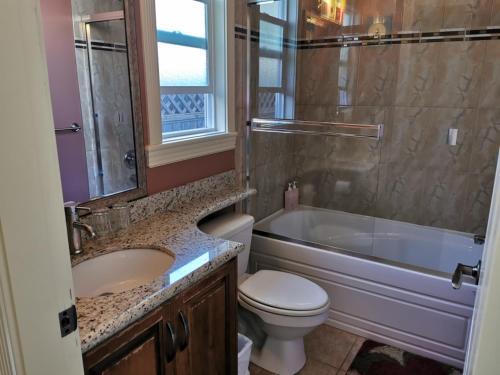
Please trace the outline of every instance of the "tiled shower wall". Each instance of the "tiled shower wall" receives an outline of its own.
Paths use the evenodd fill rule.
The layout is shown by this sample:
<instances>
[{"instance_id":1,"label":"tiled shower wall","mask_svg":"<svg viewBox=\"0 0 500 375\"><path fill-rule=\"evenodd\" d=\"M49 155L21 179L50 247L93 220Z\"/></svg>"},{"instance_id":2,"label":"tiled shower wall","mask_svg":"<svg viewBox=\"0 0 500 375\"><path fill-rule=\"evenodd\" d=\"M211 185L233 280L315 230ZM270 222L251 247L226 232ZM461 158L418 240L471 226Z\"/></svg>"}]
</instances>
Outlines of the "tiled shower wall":
<instances>
[{"instance_id":1,"label":"tiled shower wall","mask_svg":"<svg viewBox=\"0 0 500 375\"><path fill-rule=\"evenodd\" d=\"M295 119L385 124L385 135L381 142L340 138L293 137L271 136L253 137L253 183L260 191L253 213L259 218L275 211L282 206L282 194L288 180L296 178L301 184L301 201L305 204L438 227L477 233L485 233L500 138L500 40L466 40L457 41L435 40L424 43L366 45L342 47L339 43L325 43L320 38L365 34L375 18L382 19L391 35L402 31L437 32L445 28L484 29L488 26L500 24L500 0L380 1L348 1L351 23L340 27L333 25L321 27L304 24L306 14L314 14L314 1L301 1L302 13L299 40L312 40L311 44L297 48L297 74ZM448 128L459 128L458 146L447 145ZM245 23L242 15L246 9L242 1L238 22ZM244 61L245 54L244 50L238 51L237 61ZM245 41L237 39L237 48L244 48ZM243 90L245 85L241 81L238 87Z\"/></svg>"},{"instance_id":2,"label":"tiled shower wall","mask_svg":"<svg viewBox=\"0 0 500 375\"><path fill-rule=\"evenodd\" d=\"M316 194L304 194L316 206L444 228L481 233L485 233L500 138L500 59L500 40L470 41L435 41L427 43L315 48L299 50L299 70L296 98L296 117L310 120L379 123L385 124L385 135L381 143L342 139L317 141L297 139L295 146L295 175L316 187ZM385 2L382 17L392 17L392 33L414 29L437 31L444 27L480 27L494 24L490 18L492 2L482 1L425 2L421 1ZM458 146L447 145L448 128L459 128ZM373 8L357 15L361 21L379 13ZM323 161L323 166L310 166L317 153Z\"/></svg>"}]
</instances>

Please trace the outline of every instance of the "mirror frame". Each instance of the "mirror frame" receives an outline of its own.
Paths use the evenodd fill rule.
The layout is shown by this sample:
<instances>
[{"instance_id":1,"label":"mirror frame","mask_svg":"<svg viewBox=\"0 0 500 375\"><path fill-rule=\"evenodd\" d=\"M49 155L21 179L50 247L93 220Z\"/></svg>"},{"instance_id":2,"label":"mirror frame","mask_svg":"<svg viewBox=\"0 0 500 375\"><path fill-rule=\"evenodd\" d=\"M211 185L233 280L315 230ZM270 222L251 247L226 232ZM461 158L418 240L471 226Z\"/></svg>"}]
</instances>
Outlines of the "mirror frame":
<instances>
[{"instance_id":1,"label":"mirror frame","mask_svg":"<svg viewBox=\"0 0 500 375\"><path fill-rule=\"evenodd\" d=\"M81 204L89 208L95 209L112 206L113 204L129 202L147 196L146 161L142 109L142 103L139 66L138 43L136 12L133 0L124 0L124 18L127 43L127 51L129 72L131 103L134 124L134 140L136 160L137 188L105 196L97 197Z\"/></svg>"}]
</instances>

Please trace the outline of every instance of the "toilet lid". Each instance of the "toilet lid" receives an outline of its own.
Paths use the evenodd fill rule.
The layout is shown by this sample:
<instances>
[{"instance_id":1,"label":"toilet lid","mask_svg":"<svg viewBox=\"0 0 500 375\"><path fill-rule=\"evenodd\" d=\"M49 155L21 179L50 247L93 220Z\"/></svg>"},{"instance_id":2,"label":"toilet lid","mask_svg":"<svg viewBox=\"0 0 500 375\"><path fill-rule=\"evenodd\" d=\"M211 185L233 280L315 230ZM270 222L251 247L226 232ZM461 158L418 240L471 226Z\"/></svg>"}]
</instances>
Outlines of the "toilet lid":
<instances>
[{"instance_id":1,"label":"toilet lid","mask_svg":"<svg viewBox=\"0 0 500 375\"><path fill-rule=\"evenodd\" d=\"M247 297L262 304L285 310L289 310L306 311L318 309L329 303L329 299L327 294L321 287L310 281L302 277L292 274L283 272L267 270L261 270L250 277L239 286L239 291Z\"/></svg>"},{"instance_id":2,"label":"toilet lid","mask_svg":"<svg viewBox=\"0 0 500 375\"><path fill-rule=\"evenodd\" d=\"M309 317L318 315L322 314L329 309L329 303L317 309L311 310L299 310L281 309L260 303L246 296L242 293L238 293L238 301L242 306L246 307L257 314L257 311L261 311L282 316L299 317ZM254 310L250 309L253 308Z\"/></svg>"}]
</instances>

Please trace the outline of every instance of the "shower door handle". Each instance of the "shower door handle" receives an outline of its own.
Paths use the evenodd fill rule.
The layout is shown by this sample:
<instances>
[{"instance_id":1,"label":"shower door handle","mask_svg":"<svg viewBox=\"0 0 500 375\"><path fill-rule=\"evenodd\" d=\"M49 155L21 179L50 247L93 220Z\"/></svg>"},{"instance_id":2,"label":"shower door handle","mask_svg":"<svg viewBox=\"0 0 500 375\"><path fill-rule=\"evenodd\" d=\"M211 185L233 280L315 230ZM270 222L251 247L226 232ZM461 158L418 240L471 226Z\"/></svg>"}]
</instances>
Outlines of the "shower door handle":
<instances>
[{"instance_id":1,"label":"shower door handle","mask_svg":"<svg viewBox=\"0 0 500 375\"><path fill-rule=\"evenodd\" d=\"M473 277L475 280L475 284L478 285L479 281L480 274L481 268L481 261L478 261L478 264L475 266L469 266L459 263L452 277L452 285L454 289L458 289L461 287L463 278L464 275Z\"/></svg>"}]
</instances>

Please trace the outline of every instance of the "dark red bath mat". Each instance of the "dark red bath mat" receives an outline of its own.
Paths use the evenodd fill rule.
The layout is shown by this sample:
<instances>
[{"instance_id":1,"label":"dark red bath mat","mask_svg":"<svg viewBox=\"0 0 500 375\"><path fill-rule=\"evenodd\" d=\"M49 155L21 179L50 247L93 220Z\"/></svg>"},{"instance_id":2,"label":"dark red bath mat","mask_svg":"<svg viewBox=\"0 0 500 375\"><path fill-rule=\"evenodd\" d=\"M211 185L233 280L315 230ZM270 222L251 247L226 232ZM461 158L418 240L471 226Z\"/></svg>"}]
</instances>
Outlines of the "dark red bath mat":
<instances>
[{"instance_id":1,"label":"dark red bath mat","mask_svg":"<svg viewBox=\"0 0 500 375\"><path fill-rule=\"evenodd\" d=\"M368 340L362 346L351 365L346 375L459 375L463 373L460 370L433 360L416 355L394 347Z\"/></svg>"}]
</instances>

